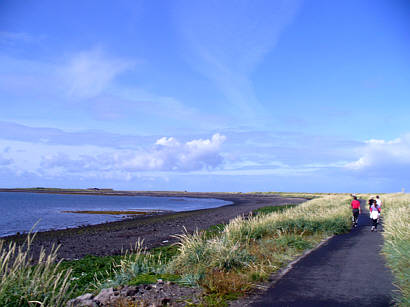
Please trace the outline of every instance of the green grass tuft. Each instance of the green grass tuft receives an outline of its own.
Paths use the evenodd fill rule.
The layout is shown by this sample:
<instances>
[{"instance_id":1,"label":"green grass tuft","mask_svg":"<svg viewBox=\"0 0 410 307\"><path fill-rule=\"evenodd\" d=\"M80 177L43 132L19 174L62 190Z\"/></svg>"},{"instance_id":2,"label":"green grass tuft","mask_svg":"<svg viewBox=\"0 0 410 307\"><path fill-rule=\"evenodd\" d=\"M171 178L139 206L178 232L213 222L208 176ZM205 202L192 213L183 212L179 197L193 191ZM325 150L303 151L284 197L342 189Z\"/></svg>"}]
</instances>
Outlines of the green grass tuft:
<instances>
[{"instance_id":1,"label":"green grass tuft","mask_svg":"<svg viewBox=\"0 0 410 307\"><path fill-rule=\"evenodd\" d=\"M262 207L253 211L254 214L257 215L264 215L275 212L281 212L290 208L297 206L297 204L286 204L288 205L274 206L270 206Z\"/></svg>"}]
</instances>

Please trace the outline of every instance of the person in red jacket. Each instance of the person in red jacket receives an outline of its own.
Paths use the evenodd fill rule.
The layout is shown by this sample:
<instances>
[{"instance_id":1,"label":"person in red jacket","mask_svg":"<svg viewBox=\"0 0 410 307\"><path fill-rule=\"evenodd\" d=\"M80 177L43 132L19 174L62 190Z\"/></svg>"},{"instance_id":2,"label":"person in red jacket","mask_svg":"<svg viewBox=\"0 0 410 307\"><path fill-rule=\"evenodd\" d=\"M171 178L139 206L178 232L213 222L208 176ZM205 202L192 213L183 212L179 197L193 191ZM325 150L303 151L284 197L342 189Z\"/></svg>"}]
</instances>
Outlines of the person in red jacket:
<instances>
[{"instance_id":1,"label":"person in red jacket","mask_svg":"<svg viewBox=\"0 0 410 307\"><path fill-rule=\"evenodd\" d=\"M353 227L357 227L357 222L359 214L361 213L360 202L357 198L357 196L354 196L354 200L351 203L353 217L352 218L353 223Z\"/></svg>"}]
</instances>

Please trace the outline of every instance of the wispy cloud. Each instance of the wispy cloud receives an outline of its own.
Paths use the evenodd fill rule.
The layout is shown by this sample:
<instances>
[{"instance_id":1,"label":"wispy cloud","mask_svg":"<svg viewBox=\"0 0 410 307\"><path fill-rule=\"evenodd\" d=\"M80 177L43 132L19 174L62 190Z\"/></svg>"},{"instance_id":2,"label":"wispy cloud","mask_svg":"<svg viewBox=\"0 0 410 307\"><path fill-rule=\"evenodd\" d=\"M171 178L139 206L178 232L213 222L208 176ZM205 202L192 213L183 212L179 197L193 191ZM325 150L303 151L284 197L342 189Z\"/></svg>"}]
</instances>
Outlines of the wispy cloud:
<instances>
[{"instance_id":1,"label":"wispy cloud","mask_svg":"<svg viewBox=\"0 0 410 307\"><path fill-rule=\"evenodd\" d=\"M65 81L69 95L80 98L89 98L97 96L103 92L117 76L126 71L130 70L135 66L135 62L118 58L108 56L101 48L96 48L94 49L80 52L71 56L67 63L60 71L61 78Z\"/></svg>"},{"instance_id":2,"label":"wispy cloud","mask_svg":"<svg viewBox=\"0 0 410 307\"><path fill-rule=\"evenodd\" d=\"M265 55L273 49L285 27L292 22L300 6L300 1L237 1L233 2L219 1L181 1L175 12L176 21L184 43L184 50L188 49L187 58L196 69L216 83L232 106L238 109L238 113L253 114L254 110L261 107L255 95L251 79L251 73L263 59Z\"/></svg>"},{"instance_id":3,"label":"wispy cloud","mask_svg":"<svg viewBox=\"0 0 410 307\"><path fill-rule=\"evenodd\" d=\"M16 97L29 99L32 100L39 97L43 98L52 96L54 98L58 97L60 80L56 74L56 66L54 63L38 61L30 59L19 58L7 55L0 52L0 67L2 68L0 72L0 97L3 101L10 97Z\"/></svg>"},{"instance_id":4,"label":"wispy cloud","mask_svg":"<svg viewBox=\"0 0 410 307\"><path fill-rule=\"evenodd\" d=\"M12 163L12 159L3 157L3 156L0 152L0 166L4 166L9 165Z\"/></svg>"},{"instance_id":5,"label":"wispy cloud","mask_svg":"<svg viewBox=\"0 0 410 307\"><path fill-rule=\"evenodd\" d=\"M140 145L148 144L153 142L160 136L152 135L148 136L119 134L95 130L82 130L75 132L70 132L55 128L43 127L35 127L9 122L0 121L0 139L20 142L25 143L31 143L51 145L83 146L88 145L104 147L130 149L138 147Z\"/></svg>"},{"instance_id":6,"label":"wispy cloud","mask_svg":"<svg viewBox=\"0 0 410 307\"><path fill-rule=\"evenodd\" d=\"M34 41L33 37L27 33L21 32L10 32L0 31L0 45L6 45L11 46L15 45L19 43L29 43Z\"/></svg>"},{"instance_id":7,"label":"wispy cloud","mask_svg":"<svg viewBox=\"0 0 410 307\"><path fill-rule=\"evenodd\" d=\"M84 114L88 120L111 121L139 121L151 129L158 127L162 124L178 128L205 129L209 131L209 127L219 128L227 124L227 117L217 116L211 112L201 111L172 96L160 95L142 88L137 84L131 85L122 83L117 79L129 73L126 78L133 80L142 74L137 68L143 60L139 59L131 60L110 55L101 49L93 49L62 56L49 61L21 59L0 54L0 97L3 101L16 100L23 105L40 109L48 109L52 106L57 107L59 111L55 114L61 122L67 122L65 111L74 111L78 114ZM18 114L7 119L18 121ZM158 123L152 127L153 122Z\"/></svg>"},{"instance_id":8,"label":"wispy cloud","mask_svg":"<svg viewBox=\"0 0 410 307\"><path fill-rule=\"evenodd\" d=\"M72 54L55 57L47 61L36 59L27 59L15 57L0 53L0 65L3 69L0 72L0 87L4 93L35 99L49 97L53 100L62 102L77 100L86 100L97 96L114 86L115 79L120 75L133 69L136 65L136 61L110 56L101 48L94 48L94 49L82 51Z\"/></svg>"},{"instance_id":9,"label":"wispy cloud","mask_svg":"<svg viewBox=\"0 0 410 307\"><path fill-rule=\"evenodd\" d=\"M113 114L119 118L129 117L138 118L143 122L147 120L155 118L157 122L156 126L160 126L162 121L168 125L180 129L184 129L189 126L191 131L196 130L203 130L218 129L225 126L230 119L225 116L219 116L209 111L200 110L185 103L173 97L161 95L139 88L119 88L114 91L112 96L97 97L91 100L93 113L102 118L110 118Z\"/></svg>"}]
</instances>

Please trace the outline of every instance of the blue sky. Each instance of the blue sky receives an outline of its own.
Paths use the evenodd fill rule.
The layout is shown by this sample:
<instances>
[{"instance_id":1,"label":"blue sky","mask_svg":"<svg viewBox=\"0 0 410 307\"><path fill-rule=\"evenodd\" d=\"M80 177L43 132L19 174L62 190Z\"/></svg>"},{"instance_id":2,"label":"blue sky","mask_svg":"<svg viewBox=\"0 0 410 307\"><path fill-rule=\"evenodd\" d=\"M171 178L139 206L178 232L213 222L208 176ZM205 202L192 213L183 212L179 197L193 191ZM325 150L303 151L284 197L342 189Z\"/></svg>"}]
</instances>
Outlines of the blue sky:
<instances>
[{"instance_id":1,"label":"blue sky","mask_svg":"<svg viewBox=\"0 0 410 307\"><path fill-rule=\"evenodd\" d=\"M3 0L0 5L0 187L50 186L55 187L106 187L137 190L243 191L374 192L392 192L410 188L410 126L407 118L410 113L410 4L405 0L381 1L244 1L21 1Z\"/></svg>"}]
</instances>

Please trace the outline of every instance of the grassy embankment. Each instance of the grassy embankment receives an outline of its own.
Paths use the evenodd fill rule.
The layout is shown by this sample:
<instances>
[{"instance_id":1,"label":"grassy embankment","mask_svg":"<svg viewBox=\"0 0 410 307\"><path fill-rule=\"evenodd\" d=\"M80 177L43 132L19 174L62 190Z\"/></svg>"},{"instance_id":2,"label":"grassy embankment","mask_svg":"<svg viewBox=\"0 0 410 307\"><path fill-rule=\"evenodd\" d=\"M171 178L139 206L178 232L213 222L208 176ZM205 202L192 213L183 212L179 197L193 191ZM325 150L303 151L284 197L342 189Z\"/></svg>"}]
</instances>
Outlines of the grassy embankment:
<instances>
[{"instance_id":1,"label":"grassy embankment","mask_svg":"<svg viewBox=\"0 0 410 307\"><path fill-rule=\"evenodd\" d=\"M17 299L16 295L12 296L9 291L14 291L20 298L19 305L28 305L27 301L40 301L46 306L55 306L55 300L65 300L88 291L96 291L101 288L124 284L132 285L155 282L158 278L176 281L182 284L203 287L205 291L204 305L222 306L226 304L226 300L236 298L256 287L258 282L265 281L274 272L308 249L316 245L327 236L344 232L350 229L350 221L349 198L343 195L325 196L311 200L298 206L289 206L278 209L274 207L267 207L260 210L253 216L247 219L238 217L226 225L216 225L205 231L179 236L180 242L177 246L165 247L148 251L143 249L139 241L133 253L125 256L105 257L86 257L80 260L53 265L51 257L48 265L41 269L48 282L36 281L37 289L33 292L27 277L30 270L35 270L42 265L33 266L25 265L7 274L1 274L1 283L9 285L0 294L0 305L11 306ZM2 268L7 266L2 256Z\"/></svg>"},{"instance_id":2,"label":"grassy embankment","mask_svg":"<svg viewBox=\"0 0 410 307\"><path fill-rule=\"evenodd\" d=\"M386 258L388 266L391 268L395 278L395 284L399 290L395 296L395 300L398 306L410 306L410 220L410 194L387 194L382 196L383 203L382 210L383 222L384 230L383 234L384 238L384 243L382 251Z\"/></svg>"}]
</instances>

